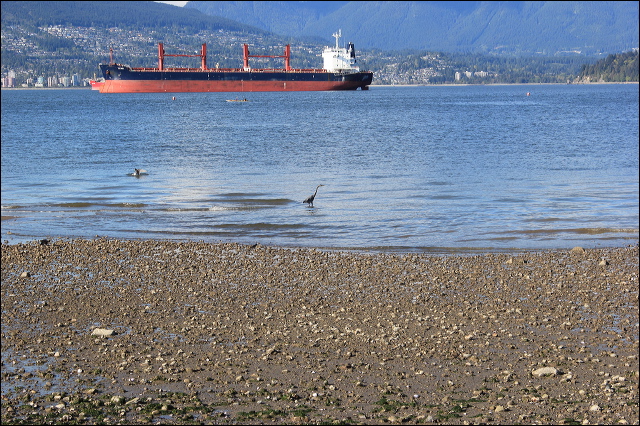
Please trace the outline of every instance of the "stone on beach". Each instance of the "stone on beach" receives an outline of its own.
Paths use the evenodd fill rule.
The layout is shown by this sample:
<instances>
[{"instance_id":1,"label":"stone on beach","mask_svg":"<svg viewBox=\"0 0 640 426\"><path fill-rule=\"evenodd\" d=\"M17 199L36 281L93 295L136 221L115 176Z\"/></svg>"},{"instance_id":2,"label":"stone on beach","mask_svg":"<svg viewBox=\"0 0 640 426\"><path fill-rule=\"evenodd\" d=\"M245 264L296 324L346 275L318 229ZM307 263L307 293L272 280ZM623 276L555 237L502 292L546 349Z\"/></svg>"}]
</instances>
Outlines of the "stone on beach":
<instances>
[{"instance_id":1,"label":"stone on beach","mask_svg":"<svg viewBox=\"0 0 640 426\"><path fill-rule=\"evenodd\" d=\"M91 334L95 336L99 336L106 337L115 335L116 333L115 331L110 329L97 328L93 330Z\"/></svg>"},{"instance_id":2,"label":"stone on beach","mask_svg":"<svg viewBox=\"0 0 640 426\"><path fill-rule=\"evenodd\" d=\"M537 376L535 377L551 376L555 376L559 374L558 370L556 368L552 367L542 367L532 371L532 375Z\"/></svg>"}]
</instances>

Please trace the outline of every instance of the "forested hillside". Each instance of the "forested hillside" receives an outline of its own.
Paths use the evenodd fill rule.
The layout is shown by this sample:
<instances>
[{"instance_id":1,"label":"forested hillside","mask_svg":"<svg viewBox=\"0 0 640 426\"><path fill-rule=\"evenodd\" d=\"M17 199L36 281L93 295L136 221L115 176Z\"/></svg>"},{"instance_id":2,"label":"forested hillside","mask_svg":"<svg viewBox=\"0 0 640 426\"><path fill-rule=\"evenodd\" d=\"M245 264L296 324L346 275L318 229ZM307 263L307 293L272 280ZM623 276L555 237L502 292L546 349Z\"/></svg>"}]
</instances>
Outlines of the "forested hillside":
<instances>
[{"instance_id":1,"label":"forested hillside","mask_svg":"<svg viewBox=\"0 0 640 426\"><path fill-rule=\"evenodd\" d=\"M640 73L639 62L639 50L618 54L612 54L592 65L584 65L578 77L581 81L586 82L638 82Z\"/></svg>"},{"instance_id":2,"label":"forested hillside","mask_svg":"<svg viewBox=\"0 0 640 426\"><path fill-rule=\"evenodd\" d=\"M133 28L154 28L192 33L201 30L210 30L223 29L231 31L247 31L265 35L268 31L246 25L223 17L206 15L194 9L183 8L179 9L167 5L149 1L129 1L115 5L111 2L99 1L2 1L2 27L20 25L37 27L55 25L61 25L79 27L116 27L128 29Z\"/></svg>"}]
</instances>

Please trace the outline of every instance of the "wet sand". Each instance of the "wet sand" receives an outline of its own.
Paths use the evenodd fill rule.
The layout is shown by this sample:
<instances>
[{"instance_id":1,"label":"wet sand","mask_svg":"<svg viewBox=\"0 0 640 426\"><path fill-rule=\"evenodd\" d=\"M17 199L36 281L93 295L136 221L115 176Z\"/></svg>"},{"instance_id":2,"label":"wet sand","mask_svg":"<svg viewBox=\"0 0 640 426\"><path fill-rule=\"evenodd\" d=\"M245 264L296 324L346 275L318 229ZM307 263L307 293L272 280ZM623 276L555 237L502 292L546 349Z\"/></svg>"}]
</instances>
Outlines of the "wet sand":
<instances>
[{"instance_id":1,"label":"wet sand","mask_svg":"<svg viewBox=\"0 0 640 426\"><path fill-rule=\"evenodd\" d=\"M95 240L36 241L2 246L2 423L161 424L638 424L638 246L482 255L375 254L193 242Z\"/></svg>"}]
</instances>

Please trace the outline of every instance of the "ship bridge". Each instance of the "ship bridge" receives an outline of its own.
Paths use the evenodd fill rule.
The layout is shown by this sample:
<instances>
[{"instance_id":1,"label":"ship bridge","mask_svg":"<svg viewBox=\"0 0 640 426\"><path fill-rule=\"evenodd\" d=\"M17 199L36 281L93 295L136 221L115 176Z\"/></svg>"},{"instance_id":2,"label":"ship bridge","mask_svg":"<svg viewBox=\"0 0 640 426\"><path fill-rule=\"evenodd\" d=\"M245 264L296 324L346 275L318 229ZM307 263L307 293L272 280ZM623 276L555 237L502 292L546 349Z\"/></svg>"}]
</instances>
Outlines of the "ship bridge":
<instances>
[{"instance_id":1,"label":"ship bridge","mask_svg":"<svg viewBox=\"0 0 640 426\"><path fill-rule=\"evenodd\" d=\"M341 30L333 34L336 40L335 47L325 47L325 48L322 54L323 60L323 68L329 72L348 73L359 72L359 68L356 64L356 58L354 44L349 42L347 48L339 47L339 40L341 36Z\"/></svg>"}]
</instances>

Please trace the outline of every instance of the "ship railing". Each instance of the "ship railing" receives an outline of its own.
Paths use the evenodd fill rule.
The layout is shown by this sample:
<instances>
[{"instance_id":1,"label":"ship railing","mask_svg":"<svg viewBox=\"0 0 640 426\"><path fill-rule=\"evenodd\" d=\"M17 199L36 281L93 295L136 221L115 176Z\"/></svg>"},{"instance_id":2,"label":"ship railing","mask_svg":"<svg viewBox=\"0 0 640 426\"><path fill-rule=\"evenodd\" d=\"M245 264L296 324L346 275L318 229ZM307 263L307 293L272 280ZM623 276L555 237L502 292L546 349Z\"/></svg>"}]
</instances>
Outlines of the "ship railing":
<instances>
[{"instance_id":1,"label":"ship railing","mask_svg":"<svg viewBox=\"0 0 640 426\"><path fill-rule=\"evenodd\" d=\"M150 72L247 72L246 70L239 68L207 68L205 71L200 68L165 68L161 70L157 68L139 67L134 67L130 70L141 72L139 71ZM293 73L327 73L326 69L293 69L288 70L280 68L271 69L263 68L249 69L249 71L260 73L264 72Z\"/></svg>"},{"instance_id":2,"label":"ship railing","mask_svg":"<svg viewBox=\"0 0 640 426\"><path fill-rule=\"evenodd\" d=\"M293 69L293 68L289 70L283 69L282 68L270 69L261 68L259 69L251 69L248 71L253 72L258 72L256 73L265 72L270 72L293 73L325 73L328 71L324 69Z\"/></svg>"},{"instance_id":3,"label":"ship railing","mask_svg":"<svg viewBox=\"0 0 640 426\"><path fill-rule=\"evenodd\" d=\"M154 72L152 71L161 72L221 72L237 72L243 70L236 68L207 68L205 71L201 68L165 68L161 70L157 68L135 67L137 68L130 68L135 71L145 71Z\"/></svg>"},{"instance_id":4,"label":"ship railing","mask_svg":"<svg viewBox=\"0 0 640 426\"><path fill-rule=\"evenodd\" d=\"M322 69L294 69L290 70L293 72L312 73L325 73L328 71L325 69L320 68Z\"/></svg>"}]
</instances>

